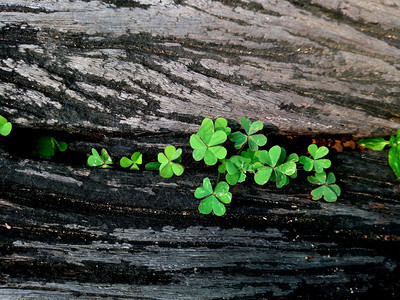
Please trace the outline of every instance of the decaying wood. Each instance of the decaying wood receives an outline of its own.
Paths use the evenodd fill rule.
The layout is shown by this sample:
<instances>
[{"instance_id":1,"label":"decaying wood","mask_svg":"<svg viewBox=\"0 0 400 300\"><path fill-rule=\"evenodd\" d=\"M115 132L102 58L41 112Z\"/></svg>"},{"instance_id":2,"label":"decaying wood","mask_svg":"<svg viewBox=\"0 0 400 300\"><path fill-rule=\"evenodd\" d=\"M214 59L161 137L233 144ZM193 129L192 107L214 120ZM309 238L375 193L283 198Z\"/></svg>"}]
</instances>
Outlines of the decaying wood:
<instances>
[{"instance_id":1,"label":"decaying wood","mask_svg":"<svg viewBox=\"0 0 400 300\"><path fill-rule=\"evenodd\" d=\"M400 78L400 7L396 1L345 0L341 1L260 1L230 0L208 1L129 1L54 1L0 0L0 113L15 125L11 136L0 138L0 276L0 298L62 299L104 297L147 299L234 299L304 298L399 297L400 182L387 165L387 153L348 151L332 156L333 168L344 193L337 203L314 202L309 198L310 187L303 173L286 188L278 191L272 184L261 187L251 182L232 188L233 200L224 217L199 215L193 192L206 176L216 180L215 170L191 163L188 139L204 117L226 116L235 129L240 117L246 116L263 121L269 138L268 146L283 135L306 136L300 144L305 145L309 135L348 135L356 137L393 134L400 126L399 84ZM149 160L168 143L183 148L185 172L182 176L164 180L155 172L130 172L119 169L104 170L84 167L86 156L91 147L106 147L116 158L141 150ZM43 133L68 141L69 151L50 161L39 160L30 153L32 141Z\"/></svg>"},{"instance_id":2,"label":"decaying wood","mask_svg":"<svg viewBox=\"0 0 400 300\"><path fill-rule=\"evenodd\" d=\"M363 0L343 1L268 1L252 2L235 0L203 1L49 1L34 2L25 0L3 1L1 5L2 58L0 67L1 85L1 111L8 114L13 122L20 125L51 129L65 127L68 131L81 132L87 130L114 132L151 131L165 130L192 132L200 117L224 117L237 120L244 115L258 119L283 134L348 134L363 136L392 134L399 126L399 46L400 10L397 1L365 4Z\"/></svg>"}]
</instances>

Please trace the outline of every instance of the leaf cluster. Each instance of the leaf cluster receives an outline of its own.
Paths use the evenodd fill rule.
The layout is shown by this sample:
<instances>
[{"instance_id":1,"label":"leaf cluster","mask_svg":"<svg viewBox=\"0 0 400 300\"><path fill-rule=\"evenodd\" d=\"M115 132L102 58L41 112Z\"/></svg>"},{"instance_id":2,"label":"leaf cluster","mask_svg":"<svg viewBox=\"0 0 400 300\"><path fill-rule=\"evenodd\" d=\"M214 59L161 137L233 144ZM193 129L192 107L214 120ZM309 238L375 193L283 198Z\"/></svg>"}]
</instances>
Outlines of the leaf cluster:
<instances>
[{"instance_id":1,"label":"leaf cluster","mask_svg":"<svg viewBox=\"0 0 400 300\"><path fill-rule=\"evenodd\" d=\"M182 149L181 148L177 149L173 146L169 145L165 148L164 153L159 153L158 156L159 168L160 176L164 177L165 178L169 178L173 176L175 174L176 176L180 176L184 172L184 168L180 163L181 159Z\"/></svg>"},{"instance_id":2,"label":"leaf cluster","mask_svg":"<svg viewBox=\"0 0 400 300\"><path fill-rule=\"evenodd\" d=\"M229 185L225 182L219 182L214 190L208 177L203 179L203 186L196 189L194 194L196 198L200 199L205 198L201 202L198 209L199 209L200 213L205 214L209 214L213 211L216 216L221 216L226 213L226 209L223 203L227 204L231 202L232 195L229 191Z\"/></svg>"},{"instance_id":3,"label":"leaf cluster","mask_svg":"<svg viewBox=\"0 0 400 300\"><path fill-rule=\"evenodd\" d=\"M12 125L11 123L7 121L7 119L0 115L0 134L4 136L5 136L9 135L12 129Z\"/></svg>"},{"instance_id":4,"label":"leaf cluster","mask_svg":"<svg viewBox=\"0 0 400 300\"><path fill-rule=\"evenodd\" d=\"M108 168L112 168L113 160L108 153L104 148L102 149L100 155L96 149L92 148L92 154L88 156L87 163L88 166L93 167Z\"/></svg>"},{"instance_id":5,"label":"leaf cluster","mask_svg":"<svg viewBox=\"0 0 400 300\"><path fill-rule=\"evenodd\" d=\"M126 157L125 156L120 159L120 163L121 167L126 168L130 167L131 170L140 170L139 166L138 165L142 164L142 155L140 152L136 152L132 154L130 159Z\"/></svg>"},{"instance_id":6,"label":"leaf cluster","mask_svg":"<svg viewBox=\"0 0 400 300\"><path fill-rule=\"evenodd\" d=\"M45 159L49 159L55 155L56 149L57 149L61 152L62 152L66 151L68 147L66 143L61 141L61 142L56 141L55 137L49 136L43 136L38 139L38 140L36 144L36 149L35 153L39 154L41 158Z\"/></svg>"},{"instance_id":7,"label":"leaf cluster","mask_svg":"<svg viewBox=\"0 0 400 300\"><path fill-rule=\"evenodd\" d=\"M256 121L252 123L249 118L242 117L240 121L242 126L245 131L245 134L241 132L237 132L233 133L228 138L233 142L236 149L240 149L246 145L246 142L250 149L257 152L259 146L263 146L267 143L267 138L262 134L254 134L263 129L263 125L261 121Z\"/></svg>"},{"instance_id":8,"label":"leaf cluster","mask_svg":"<svg viewBox=\"0 0 400 300\"><path fill-rule=\"evenodd\" d=\"M323 158L329 153L329 149L324 146L319 147L314 144L308 145L308 151L311 157L305 156L300 156L299 162L303 165L303 169L308 172L315 171L315 175L307 177L309 182L316 185L320 185L319 187L312 190L311 195L313 196L312 200L318 200L323 197L325 201L330 202L335 202L340 195L341 194L341 190L339 186L335 184L333 184L336 180L335 176L331 171L327 176L324 170L331 166L331 162L329 159Z\"/></svg>"},{"instance_id":9,"label":"leaf cluster","mask_svg":"<svg viewBox=\"0 0 400 300\"><path fill-rule=\"evenodd\" d=\"M390 166L398 178L400 178L400 128L396 135L390 137L389 141L381 137L373 138L363 139L357 142L357 144L363 147L378 151L382 151L386 146L390 147L388 154L388 161Z\"/></svg>"}]
</instances>

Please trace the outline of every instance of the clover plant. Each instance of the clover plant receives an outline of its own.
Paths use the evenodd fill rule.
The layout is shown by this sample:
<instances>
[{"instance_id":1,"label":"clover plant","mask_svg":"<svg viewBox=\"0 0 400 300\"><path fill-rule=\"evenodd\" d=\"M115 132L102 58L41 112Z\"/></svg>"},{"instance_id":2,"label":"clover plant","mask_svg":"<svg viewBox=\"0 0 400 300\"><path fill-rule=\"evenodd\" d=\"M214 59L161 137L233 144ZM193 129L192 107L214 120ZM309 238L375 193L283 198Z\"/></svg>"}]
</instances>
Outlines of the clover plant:
<instances>
[{"instance_id":1,"label":"clover plant","mask_svg":"<svg viewBox=\"0 0 400 300\"><path fill-rule=\"evenodd\" d=\"M305 171L310 171L314 169L317 173L321 173L325 169L330 167L332 162L328 159L320 159L325 156L329 153L329 149L327 147L323 146L319 147L314 144L312 144L308 146L308 151L310 154L312 158L305 156L301 156L299 160L300 163L303 164L303 167Z\"/></svg>"},{"instance_id":2,"label":"clover plant","mask_svg":"<svg viewBox=\"0 0 400 300\"><path fill-rule=\"evenodd\" d=\"M323 197L325 201L330 202L335 202L341 193L341 189L338 185L334 184L336 180L335 176L331 171L327 176L325 172L315 173L315 176L308 176L308 180L312 183L320 186L312 191L311 194L313 196L312 200L317 200Z\"/></svg>"},{"instance_id":3,"label":"clover plant","mask_svg":"<svg viewBox=\"0 0 400 300\"><path fill-rule=\"evenodd\" d=\"M0 115L0 134L4 136L5 136L9 135L12 129L12 125L11 123L7 121L7 119Z\"/></svg>"},{"instance_id":4,"label":"clover plant","mask_svg":"<svg viewBox=\"0 0 400 300\"><path fill-rule=\"evenodd\" d=\"M121 167L126 168L130 167L131 170L140 170L139 166L137 165L142 164L142 154L139 152L134 152L136 153L132 154L130 159L126 157L122 157L120 160L120 163Z\"/></svg>"},{"instance_id":5,"label":"clover plant","mask_svg":"<svg viewBox=\"0 0 400 300\"><path fill-rule=\"evenodd\" d=\"M388 154L388 161L390 166L398 178L400 178L400 128L397 132L396 136L391 136L388 141L383 138L373 138L363 139L357 142L360 146L374 150L379 151L383 150L387 144L390 148Z\"/></svg>"},{"instance_id":6,"label":"clover plant","mask_svg":"<svg viewBox=\"0 0 400 300\"><path fill-rule=\"evenodd\" d=\"M88 159L87 160L87 165L91 167L110 168L112 168L113 160L105 149L102 149L100 155L96 149L92 148L92 155L89 155Z\"/></svg>"},{"instance_id":7,"label":"clover plant","mask_svg":"<svg viewBox=\"0 0 400 300\"><path fill-rule=\"evenodd\" d=\"M217 119L215 126L211 119L206 118L203 121L197 133L192 135L190 138L190 146L194 149L193 154L193 158L197 161L204 160L207 165L215 165L219 159L224 159L227 154L227 149L220 145L225 142L227 138L227 132L231 131L226 126L226 120L222 118Z\"/></svg>"},{"instance_id":8,"label":"clover plant","mask_svg":"<svg viewBox=\"0 0 400 300\"><path fill-rule=\"evenodd\" d=\"M39 154L41 158L48 159L55 155L55 152L57 148L60 152L62 152L66 151L67 147L67 143L60 141L62 142L57 142L55 138L51 136L43 136L38 139L38 140L36 144L36 149L35 153Z\"/></svg>"},{"instance_id":9,"label":"clover plant","mask_svg":"<svg viewBox=\"0 0 400 300\"><path fill-rule=\"evenodd\" d=\"M180 163L181 159L182 149L176 149L173 145L169 145L165 148L164 153L159 153L158 156L158 161L160 164L159 168L160 174L161 176L165 178L169 178L173 176L175 174L176 176L180 176L184 172L184 168Z\"/></svg>"},{"instance_id":10,"label":"clover plant","mask_svg":"<svg viewBox=\"0 0 400 300\"><path fill-rule=\"evenodd\" d=\"M259 156L260 162L255 164L254 167L257 170L254 176L254 179L257 184L262 185L269 181L269 180L276 181L276 187L281 188L289 183L289 179L288 176L295 176L297 169L296 163L298 160L297 154L293 154L286 160L286 151L281 147L276 145L272 147L269 151L264 150L260 151Z\"/></svg>"},{"instance_id":11,"label":"clover plant","mask_svg":"<svg viewBox=\"0 0 400 300\"><path fill-rule=\"evenodd\" d=\"M246 178L246 172L250 170L251 166L245 158L241 156L235 155L228 160L226 164L226 169L227 173L225 179L226 177L226 181L231 185L234 185L241 182L244 182Z\"/></svg>"},{"instance_id":12,"label":"clover plant","mask_svg":"<svg viewBox=\"0 0 400 300\"><path fill-rule=\"evenodd\" d=\"M216 216L222 216L227 211L223 203L227 204L231 202L232 195L229 191L229 185L225 182L220 182L216 185L215 189L213 189L209 178L207 177L203 179L203 186L196 189L194 194L197 199L205 198L201 202L198 208L201 214L209 214L213 211Z\"/></svg>"},{"instance_id":13,"label":"clover plant","mask_svg":"<svg viewBox=\"0 0 400 300\"><path fill-rule=\"evenodd\" d=\"M247 142L250 149L254 151L258 150L258 146L263 146L267 143L267 138L262 134L253 134L263 129L263 124L259 121L251 122L248 118L242 117L240 121L246 133L245 135L241 132L237 132L230 134L229 139L235 143L235 149L241 149Z\"/></svg>"}]
</instances>

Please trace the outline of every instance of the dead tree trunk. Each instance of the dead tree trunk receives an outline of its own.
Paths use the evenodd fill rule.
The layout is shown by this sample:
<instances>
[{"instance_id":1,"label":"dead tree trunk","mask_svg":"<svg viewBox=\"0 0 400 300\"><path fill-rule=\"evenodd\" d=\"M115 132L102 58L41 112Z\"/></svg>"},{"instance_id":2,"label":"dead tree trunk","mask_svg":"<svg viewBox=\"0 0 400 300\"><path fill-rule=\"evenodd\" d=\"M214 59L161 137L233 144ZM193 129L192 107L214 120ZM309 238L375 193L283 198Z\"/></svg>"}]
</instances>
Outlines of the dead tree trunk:
<instances>
[{"instance_id":1,"label":"dead tree trunk","mask_svg":"<svg viewBox=\"0 0 400 300\"><path fill-rule=\"evenodd\" d=\"M349 151L332 155L333 167L343 191L342 197L334 204L311 201L304 173L288 187L278 191L273 185L259 186L249 183L235 187L233 201L224 217L199 215L193 192L206 176L213 178L215 172L193 165L187 139L205 117L226 117L234 128L239 128L237 121L243 116L262 121L269 136L268 148L278 141L300 152L312 137L358 137L391 135L400 127L400 6L394 1L321 1L170 0L154 1L143 0L55 1L0 0L0 113L14 124L11 136L0 138L0 252L0 299L27 297L42 299L106 297L148 299L259 299L275 297L302 298L400 297L400 226L399 181L387 165L386 153ZM119 169L102 170L85 167L86 155L92 147L105 148L117 158L140 150L149 161L169 143L183 148L186 171L181 177L166 179L148 171L134 173ZM41 160L31 154L32 144L37 136L50 134L68 142L69 152L50 161Z\"/></svg>"}]
</instances>

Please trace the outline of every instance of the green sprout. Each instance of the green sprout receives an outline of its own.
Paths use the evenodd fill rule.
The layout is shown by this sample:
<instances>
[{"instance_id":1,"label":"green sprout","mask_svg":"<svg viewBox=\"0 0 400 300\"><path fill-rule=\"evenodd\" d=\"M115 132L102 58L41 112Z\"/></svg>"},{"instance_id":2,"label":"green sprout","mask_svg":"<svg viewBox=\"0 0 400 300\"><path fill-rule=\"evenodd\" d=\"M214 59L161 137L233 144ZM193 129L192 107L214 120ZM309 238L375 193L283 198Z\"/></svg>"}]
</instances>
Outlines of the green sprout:
<instances>
[{"instance_id":1,"label":"green sprout","mask_svg":"<svg viewBox=\"0 0 400 300\"><path fill-rule=\"evenodd\" d=\"M263 150L259 152L259 158L260 162L254 164L253 167L256 171L254 179L257 184L262 185L266 183L270 180L272 181L276 181L276 187L281 188L289 183L289 176L295 177L297 170L296 162L299 160L297 154L290 154L286 159L286 153L285 149L277 145L272 147L269 151Z\"/></svg>"},{"instance_id":2,"label":"green sprout","mask_svg":"<svg viewBox=\"0 0 400 300\"><path fill-rule=\"evenodd\" d=\"M9 135L12 129L12 125L11 123L7 121L7 119L0 115L0 134L4 136L5 136Z\"/></svg>"},{"instance_id":3,"label":"green sprout","mask_svg":"<svg viewBox=\"0 0 400 300\"><path fill-rule=\"evenodd\" d=\"M336 180L335 176L331 171L327 176L325 172L315 173L315 176L307 176L308 180L313 184L320 185L317 189L312 190L311 195L313 196L312 200L318 200L324 196L325 201L330 202L335 202L341 193L341 189L338 185L334 184Z\"/></svg>"},{"instance_id":4,"label":"green sprout","mask_svg":"<svg viewBox=\"0 0 400 300\"><path fill-rule=\"evenodd\" d=\"M230 134L229 139L233 142L236 149L241 149L247 142L250 149L257 152L259 146L263 146L267 143L267 138L262 134L253 134L263 129L263 125L261 121L256 121L252 123L248 118L242 117L240 121L246 133L245 135L241 132L237 132Z\"/></svg>"},{"instance_id":5,"label":"green sprout","mask_svg":"<svg viewBox=\"0 0 400 300\"><path fill-rule=\"evenodd\" d=\"M134 152L136 153L132 154L131 158L123 157L120 159L120 163L121 167L126 168L130 167L131 170L140 170L139 166L137 165L142 164L142 154L139 152Z\"/></svg>"},{"instance_id":6,"label":"green sprout","mask_svg":"<svg viewBox=\"0 0 400 300\"><path fill-rule=\"evenodd\" d=\"M39 154L41 158L45 159L49 159L53 156L55 155L56 148L61 152L62 152L66 151L67 147L67 143L63 142L57 142L55 138L51 136L43 136L38 139L36 146L36 150L35 153Z\"/></svg>"},{"instance_id":7,"label":"green sprout","mask_svg":"<svg viewBox=\"0 0 400 300\"><path fill-rule=\"evenodd\" d=\"M93 167L108 168L112 168L113 160L105 149L101 149L101 156L93 147L92 150L92 155L89 155L87 162L88 166Z\"/></svg>"},{"instance_id":8,"label":"green sprout","mask_svg":"<svg viewBox=\"0 0 400 300\"><path fill-rule=\"evenodd\" d=\"M181 176L184 171L184 167L179 163L181 160L182 149L177 149L173 146L172 145L168 145L164 150L165 154L163 153L159 153L158 156L158 161L160 164L159 168L160 172L160 175L165 178L169 178L173 176L174 174L177 176Z\"/></svg>"},{"instance_id":9,"label":"green sprout","mask_svg":"<svg viewBox=\"0 0 400 300\"><path fill-rule=\"evenodd\" d=\"M325 156L329 153L329 149L327 147L323 146L319 147L314 144L312 144L308 146L308 151L312 157L312 158L305 156L301 156L299 160L300 163L303 164L303 167L305 171L310 171L314 169L317 173L320 173L324 171L324 168L329 168L331 165L331 161L328 159L320 159Z\"/></svg>"},{"instance_id":10,"label":"green sprout","mask_svg":"<svg viewBox=\"0 0 400 300\"><path fill-rule=\"evenodd\" d=\"M197 133L192 135L190 138L190 144L193 149L193 157L197 162L203 159L207 165L215 165L219 159L223 159L226 157L227 151L221 144L225 142L227 138L226 132L229 131L226 126L216 127L211 119L206 118L203 121ZM226 124L221 119L216 120L216 125Z\"/></svg>"},{"instance_id":11,"label":"green sprout","mask_svg":"<svg viewBox=\"0 0 400 300\"><path fill-rule=\"evenodd\" d=\"M389 141L382 138L373 138L363 139L357 142L360 146L374 150L380 151L383 150L386 145L390 145L390 149L388 155L388 161L390 166L398 178L400 178L400 128L397 132L396 136L391 136Z\"/></svg>"},{"instance_id":12,"label":"green sprout","mask_svg":"<svg viewBox=\"0 0 400 300\"><path fill-rule=\"evenodd\" d=\"M244 157L236 155L227 160L226 167L227 172L226 176L226 180L230 185L234 185L241 182L244 182L246 178L246 174L245 173L250 170L250 165L247 160Z\"/></svg>"},{"instance_id":13,"label":"green sprout","mask_svg":"<svg viewBox=\"0 0 400 300\"><path fill-rule=\"evenodd\" d=\"M219 182L214 191L213 189L209 177L203 179L203 186L196 189L194 194L197 199L206 198L203 199L198 208L199 212L203 214L209 214L213 211L215 215L220 216L225 215L226 209L223 203L227 204L231 202L232 195L229 191L229 185L225 182Z\"/></svg>"}]
</instances>

